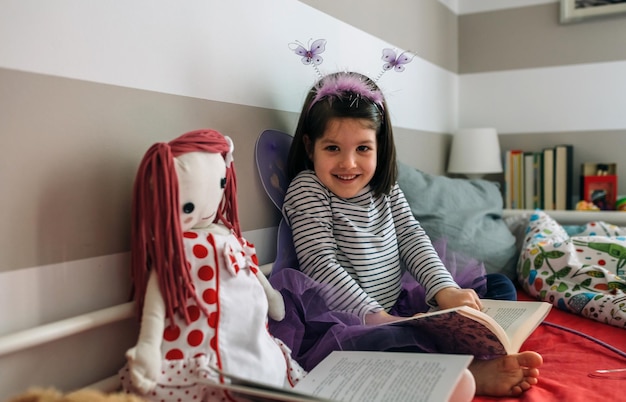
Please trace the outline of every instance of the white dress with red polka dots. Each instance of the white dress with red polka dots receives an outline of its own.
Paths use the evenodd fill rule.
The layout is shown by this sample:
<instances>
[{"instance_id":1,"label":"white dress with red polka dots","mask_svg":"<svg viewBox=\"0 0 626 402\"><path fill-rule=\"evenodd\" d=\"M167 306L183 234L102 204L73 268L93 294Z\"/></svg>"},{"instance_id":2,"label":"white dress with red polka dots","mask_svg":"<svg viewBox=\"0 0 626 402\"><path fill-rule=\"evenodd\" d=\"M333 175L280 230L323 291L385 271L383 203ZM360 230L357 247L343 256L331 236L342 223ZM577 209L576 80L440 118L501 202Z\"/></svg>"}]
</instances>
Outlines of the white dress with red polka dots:
<instances>
[{"instance_id":1,"label":"white dress with red polka dots","mask_svg":"<svg viewBox=\"0 0 626 402\"><path fill-rule=\"evenodd\" d=\"M166 320L161 349L164 361L156 390L145 396L152 400L179 401L218 400L233 400L230 395L207 385L210 381L223 382L210 366L240 377L280 387L293 385L306 373L290 356L291 351L279 340L270 335L267 329L268 302L264 290L257 277L258 263L253 245L247 242L242 245L234 234L223 235L205 230L194 230L184 233L184 245L196 293L208 315L204 314L194 300L190 299L187 308L191 321L188 325L184 319L176 315L172 325ZM126 389L129 384L128 371L123 369L121 374Z\"/></svg>"}]
</instances>

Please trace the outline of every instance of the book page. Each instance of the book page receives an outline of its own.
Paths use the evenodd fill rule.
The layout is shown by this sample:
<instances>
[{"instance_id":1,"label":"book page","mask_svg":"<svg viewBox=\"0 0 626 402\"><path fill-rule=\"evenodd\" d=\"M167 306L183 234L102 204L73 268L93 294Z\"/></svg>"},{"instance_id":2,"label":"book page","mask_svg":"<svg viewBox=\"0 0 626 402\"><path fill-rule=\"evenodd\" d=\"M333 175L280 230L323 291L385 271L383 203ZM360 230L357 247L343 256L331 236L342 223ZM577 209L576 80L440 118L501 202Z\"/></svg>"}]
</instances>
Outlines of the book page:
<instances>
[{"instance_id":1,"label":"book page","mask_svg":"<svg viewBox=\"0 0 626 402\"><path fill-rule=\"evenodd\" d=\"M466 306L442 310L383 325L397 325L414 327L416 331L419 331L432 340L439 353L470 354L480 358L491 358L495 356L512 353L507 335L494 319L486 314Z\"/></svg>"},{"instance_id":2,"label":"book page","mask_svg":"<svg viewBox=\"0 0 626 402\"><path fill-rule=\"evenodd\" d=\"M472 360L472 356L462 355L449 355L418 353L373 352L355 352L344 351L332 353L294 387L297 391L341 402L383 401L387 402L416 401L447 401L464 370Z\"/></svg>"},{"instance_id":3,"label":"book page","mask_svg":"<svg viewBox=\"0 0 626 402\"><path fill-rule=\"evenodd\" d=\"M518 351L522 344L545 318L553 305L545 302L531 301L504 301L483 299L481 301L483 305L482 311L494 319L504 330L508 337L511 348L514 352Z\"/></svg>"},{"instance_id":4,"label":"book page","mask_svg":"<svg viewBox=\"0 0 626 402\"><path fill-rule=\"evenodd\" d=\"M492 358L493 356L509 354L518 352L522 343L540 323L544 319L551 307L549 303L534 301L527 302L490 300L482 299L483 311L479 311L465 306L431 312L384 325L409 325L426 334L435 340L437 350L441 353L448 353L471 354L480 358Z\"/></svg>"},{"instance_id":5,"label":"book page","mask_svg":"<svg viewBox=\"0 0 626 402\"><path fill-rule=\"evenodd\" d=\"M214 367L208 367L225 378L226 382L222 383L215 382L215 380L207 378L198 378L198 382L217 388L225 389L231 396L242 397L255 401L264 402L336 402L327 399L299 392L290 387L279 387L240 377L231 373L227 373Z\"/></svg>"}]
</instances>

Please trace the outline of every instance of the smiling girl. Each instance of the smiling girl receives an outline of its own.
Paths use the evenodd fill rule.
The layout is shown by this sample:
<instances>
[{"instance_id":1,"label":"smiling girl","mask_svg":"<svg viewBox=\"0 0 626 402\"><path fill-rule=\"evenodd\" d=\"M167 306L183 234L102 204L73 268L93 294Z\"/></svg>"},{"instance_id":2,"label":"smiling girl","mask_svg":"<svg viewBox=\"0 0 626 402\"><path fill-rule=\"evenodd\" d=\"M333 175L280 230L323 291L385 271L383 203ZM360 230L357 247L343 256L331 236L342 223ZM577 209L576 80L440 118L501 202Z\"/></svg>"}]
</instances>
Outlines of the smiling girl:
<instances>
[{"instance_id":1,"label":"smiling girl","mask_svg":"<svg viewBox=\"0 0 626 402\"><path fill-rule=\"evenodd\" d=\"M427 235L413 215L410 207L397 183L396 152L388 108L381 91L371 79L358 73L341 72L324 76L307 95L288 156L287 173L291 181L283 204L283 214L292 231L294 245L303 279L289 270L282 270L272 283L297 306L291 320L302 319L302 329L291 346L296 356L317 361L332 349L399 350L422 352L437 352L433 340L426 335L392 327L375 327L375 324L395 321L404 316L423 312L406 289L403 275L406 271L421 286L426 305L444 309L463 305L481 309L480 299L475 289L459 286L442 261ZM541 356L533 352L525 352L515 355L472 363L470 370L474 376L477 393L495 396L519 394L536 383ZM503 275L486 275L486 298L498 294L515 294L512 282ZM316 297L306 298L309 284L320 284ZM272 328L277 331L291 323L288 319ZM318 321L319 327L312 326L312 320ZM300 284L301 290L294 289L296 283Z\"/></svg>"}]
</instances>

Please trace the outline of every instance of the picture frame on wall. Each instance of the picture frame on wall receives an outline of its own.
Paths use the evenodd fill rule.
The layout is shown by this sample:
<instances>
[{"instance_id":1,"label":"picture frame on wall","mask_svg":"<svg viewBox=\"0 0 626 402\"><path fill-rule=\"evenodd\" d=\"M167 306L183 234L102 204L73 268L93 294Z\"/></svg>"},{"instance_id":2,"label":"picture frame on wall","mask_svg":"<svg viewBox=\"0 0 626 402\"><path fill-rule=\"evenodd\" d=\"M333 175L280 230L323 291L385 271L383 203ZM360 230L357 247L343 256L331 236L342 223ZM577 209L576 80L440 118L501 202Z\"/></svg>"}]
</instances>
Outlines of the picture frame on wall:
<instances>
[{"instance_id":1,"label":"picture frame on wall","mask_svg":"<svg viewBox=\"0 0 626 402\"><path fill-rule=\"evenodd\" d=\"M626 0L560 0L560 23L570 23L577 22L588 19L612 16L622 14L626 17Z\"/></svg>"}]
</instances>

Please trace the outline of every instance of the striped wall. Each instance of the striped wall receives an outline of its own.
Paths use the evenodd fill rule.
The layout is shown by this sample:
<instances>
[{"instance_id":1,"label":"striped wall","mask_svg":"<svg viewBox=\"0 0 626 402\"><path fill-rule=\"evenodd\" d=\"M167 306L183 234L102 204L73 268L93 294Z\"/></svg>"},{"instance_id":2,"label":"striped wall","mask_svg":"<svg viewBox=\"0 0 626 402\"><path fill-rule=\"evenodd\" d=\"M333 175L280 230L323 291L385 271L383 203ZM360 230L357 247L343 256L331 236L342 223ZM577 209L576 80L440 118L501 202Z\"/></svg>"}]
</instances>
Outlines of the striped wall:
<instances>
[{"instance_id":1,"label":"striped wall","mask_svg":"<svg viewBox=\"0 0 626 402\"><path fill-rule=\"evenodd\" d=\"M558 3L553 0L393 0L387 3L374 0L276 0L268 1L164 0L58 1L0 0L0 135L3 150L0 169L0 335L124 302L129 291L126 275L129 241L130 194L136 167L149 145L201 127L214 128L233 138L239 185L240 216L244 232L257 246L262 264L273 260L275 227L279 216L259 185L253 159L254 141L260 132L271 127L292 133L305 92L317 77L312 68L303 65L287 44L325 37L328 41L321 72L351 69L376 77L382 66L379 54L384 47L412 50L417 56L404 73L387 72L379 82L387 96L395 126L400 159L431 173L444 174L450 135L459 127L490 125L500 130L502 147L541 147L550 143L574 142L578 159L605 158L619 162L626 124L619 107L624 104L626 44L615 39L625 37L626 19L606 19L564 26L558 25ZM0 399L29 385L56 385L67 390L111 375L123 362L123 353L135 338L135 327L130 321L91 332L58 346L0 357ZM54 369L60 365L74 368L66 373ZM626 178L625 164L620 164L621 177ZM89 360L75 358L83 353ZM48 363L39 360L45 353Z\"/></svg>"}]
</instances>

